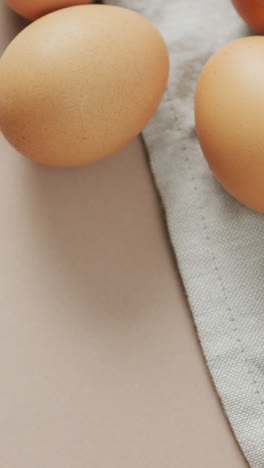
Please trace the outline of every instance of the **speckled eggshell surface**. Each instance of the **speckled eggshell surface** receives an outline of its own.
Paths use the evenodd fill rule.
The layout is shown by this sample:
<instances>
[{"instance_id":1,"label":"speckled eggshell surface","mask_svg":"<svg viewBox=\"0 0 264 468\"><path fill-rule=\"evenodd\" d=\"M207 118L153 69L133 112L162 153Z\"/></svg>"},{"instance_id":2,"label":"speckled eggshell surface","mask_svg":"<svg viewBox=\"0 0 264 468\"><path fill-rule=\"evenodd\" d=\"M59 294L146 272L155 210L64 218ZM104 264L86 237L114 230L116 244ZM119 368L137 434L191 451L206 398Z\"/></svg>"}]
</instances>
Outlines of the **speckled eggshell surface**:
<instances>
[{"instance_id":1,"label":"speckled eggshell surface","mask_svg":"<svg viewBox=\"0 0 264 468\"><path fill-rule=\"evenodd\" d=\"M137 13L124 8L102 5L88 5L67 8L42 17L22 31L12 42L2 56L0 63L0 127L7 140L20 152L35 161L53 166L73 166L86 164L103 158L122 148L142 130L158 107L167 83L169 64L167 48L158 30L145 18Z\"/></svg>"}]
</instances>

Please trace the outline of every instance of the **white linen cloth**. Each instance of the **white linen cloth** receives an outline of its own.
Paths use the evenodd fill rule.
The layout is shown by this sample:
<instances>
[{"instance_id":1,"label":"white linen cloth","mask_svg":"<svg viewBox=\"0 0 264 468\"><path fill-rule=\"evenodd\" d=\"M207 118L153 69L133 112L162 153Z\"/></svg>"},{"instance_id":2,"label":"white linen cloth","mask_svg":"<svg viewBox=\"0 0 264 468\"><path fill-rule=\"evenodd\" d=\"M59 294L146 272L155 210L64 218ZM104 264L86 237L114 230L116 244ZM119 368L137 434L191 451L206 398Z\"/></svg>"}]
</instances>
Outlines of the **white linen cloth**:
<instances>
[{"instance_id":1,"label":"white linen cloth","mask_svg":"<svg viewBox=\"0 0 264 468\"><path fill-rule=\"evenodd\" d=\"M212 175L202 155L194 130L193 96L198 75L209 56L217 49L231 40L250 33L233 8L230 0L109 0L108 3L127 7L145 15L159 28L169 46L171 69L168 90L158 111L144 132L154 176L164 204L170 235L206 359L217 390L235 434L252 468L264 468L264 248L263 243L264 217L242 206L225 192Z\"/></svg>"}]
</instances>

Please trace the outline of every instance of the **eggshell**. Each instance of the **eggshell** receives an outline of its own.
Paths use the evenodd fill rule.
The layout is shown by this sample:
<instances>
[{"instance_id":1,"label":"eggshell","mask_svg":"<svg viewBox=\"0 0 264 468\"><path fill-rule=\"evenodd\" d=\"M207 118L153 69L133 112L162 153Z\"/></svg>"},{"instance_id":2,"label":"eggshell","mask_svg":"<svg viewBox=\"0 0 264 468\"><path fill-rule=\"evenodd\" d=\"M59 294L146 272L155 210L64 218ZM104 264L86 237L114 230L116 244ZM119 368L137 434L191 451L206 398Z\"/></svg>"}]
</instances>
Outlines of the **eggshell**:
<instances>
[{"instance_id":1,"label":"eggshell","mask_svg":"<svg viewBox=\"0 0 264 468\"><path fill-rule=\"evenodd\" d=\"M94 0L6 0L6 2L15 12L24 17L30 20L35 20L40 17L46 14L56 10L71 6L85 4L90 4Z\"/></svg>"},{"instance_id":2,"label":"eggshell","mask_svg":"<svg viewBox=\"0 0 264 468\"><path fill-rule=\"evenodd\" d=\"M264 37L260 36L244 38L231 42L213 55L204 68L198 81L195 99L195 115L197 132L203 152L213 172L229 193L244 204L253 209L264 212L264 133L263 129L264 119L264 59Z\"/></svg>"},{"instance_id":3,"label":"eggshell","mask_svg":"<svg viewBox=\"0 0 264 468\"><path fill-rule=\"evenodd\" d=\"M33 23L21 32L8 47L0 62L0 127L7 140L24 155L41 163L57 166L70 166L81 165L98 160L113 153L125 145L141 131L158 107L167 83L169 63L166 45L155 27L141 15L124 8L103 5L75 6L45 16Z\"/></svg>"},{"instance_id":4,"label":"eggshell","mask_svg":"<svg viewBox=\"0 0 264 468\"><path fill-rule=\"evenodd\" d=\"M264 32L264 0L232 0L232 2L238 12L245 21L257 32L263 34Z\"/></svg>"}]
</instances>

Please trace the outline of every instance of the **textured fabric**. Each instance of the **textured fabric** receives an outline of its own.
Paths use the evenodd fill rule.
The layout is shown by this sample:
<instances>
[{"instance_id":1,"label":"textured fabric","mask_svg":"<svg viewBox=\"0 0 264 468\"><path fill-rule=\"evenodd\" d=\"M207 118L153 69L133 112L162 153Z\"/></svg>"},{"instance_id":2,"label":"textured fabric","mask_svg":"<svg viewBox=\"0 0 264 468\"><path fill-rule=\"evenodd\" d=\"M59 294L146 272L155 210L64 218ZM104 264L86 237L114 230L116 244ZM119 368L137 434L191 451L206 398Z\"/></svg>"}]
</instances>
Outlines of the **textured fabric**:
<instances>
[{"instance_id":1,"label":"textured fabric","mask_svg":"<svg viewBox=\"0 0 264 468\"><path fill-rule=\"evenodd\" d=\"M168 90L159 110L144 132L157 185L164 203L171 237L204 352L217 389L235 434L252 468L264 468L264 292L263 288L264 274L264 252L263 241L264 217L243 207L226 193L215 180L204 161L194 130L193 95L198 74L209 56L222 45L235 38L249 34L247 28L238 17L229 0L110 0L109 3L128 7L142 13L156 24L165 38L170 50L171 72Z\"/></svg>"}]
</instances>

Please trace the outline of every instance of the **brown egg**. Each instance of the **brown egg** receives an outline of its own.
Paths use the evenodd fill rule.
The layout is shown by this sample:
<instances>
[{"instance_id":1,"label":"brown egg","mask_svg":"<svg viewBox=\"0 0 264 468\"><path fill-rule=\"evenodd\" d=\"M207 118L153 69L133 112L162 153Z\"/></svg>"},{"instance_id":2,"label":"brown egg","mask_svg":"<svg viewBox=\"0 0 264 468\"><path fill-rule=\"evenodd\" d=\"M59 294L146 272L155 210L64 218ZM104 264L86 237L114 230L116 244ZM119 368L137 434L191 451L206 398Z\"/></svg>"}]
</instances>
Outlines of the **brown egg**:
<instances>
[{"instance_id":1,"label":"brown egg","mask_svg":"<svg viewBox=\"0 0 264 468\"><path fill-rule=\"evenodd\" d=\"M224 47L211 57L202 72L197 85L195 100L195 112L197 132L203 152L213 172L228 192L244 204L253 209L264 212L264 135L263 127L264 117L264 59L264 37L255 37L244 38L234 41Z\"/></svg>"},{"instance_id":2,"label":"brown egg","mask_svg":"<svg viewBox=\"0 0 264 468\"><path fill-rule=\"evenodd\" d=\"M256 31L264 35L264 4L263 0L232 0L232 2L238 12L245 21Z\"/></svg>"},{"instance_id":3,"label":"brown egg","mask_svg":"<svg viewBox=\"0 0 264 468\"><path fill-rule=\"evenodd\" d=\"M124 8L101 5L71 7L45 16L33 23L19 34L8 47L0 61L0 127L7 140L24 155L41 163L57 166L72 166L86 164L108 156L125 145L141 131L158 107L167 83L168 73L168 53L164 42L156 28L143 16Z\"/></svg>"},{"instance_id":4,"label":"brown egg","mask_svg":"<svg viewBox=\"0 0 264 468\"><path fill-rule=\"evenodd\" d=\"M85 4L90 4L94 0L6 0L6 2L15 12L24 17L30 20L35 20L40 17L46 14L56 10L71 6Z\"/></svg>"}]
</instances>

